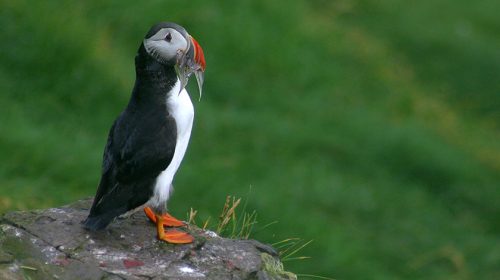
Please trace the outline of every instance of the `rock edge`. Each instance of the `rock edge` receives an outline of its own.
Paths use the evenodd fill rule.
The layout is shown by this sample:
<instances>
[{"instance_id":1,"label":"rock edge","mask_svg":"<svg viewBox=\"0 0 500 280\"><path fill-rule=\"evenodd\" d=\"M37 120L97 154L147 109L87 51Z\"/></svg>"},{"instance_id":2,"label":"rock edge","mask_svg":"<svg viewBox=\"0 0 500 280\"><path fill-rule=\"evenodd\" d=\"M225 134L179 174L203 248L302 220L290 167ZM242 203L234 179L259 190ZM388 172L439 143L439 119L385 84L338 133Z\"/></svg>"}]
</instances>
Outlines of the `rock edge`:
<instances>
[{"instance_id":1,"label":"rock edge","mask_svg":"<svg viewBox=\"0 0 500 280\"><path fill-rule=\"evenodd\" d=\"M186 227L195 238L195 243L183 245L168 244L157 240L155 236L155 228L142 213L136 213L126 219L118 219L101 232L90 232L83 229L81 223L87 215L91 200L87 199L59 208L52 208L43 210L10 212L0 217L0 279L221 279L297 279L292 273L269 269L269 262L281 264L276 252L272 247L253 240L238 240L222 238L209 231L204 231L194 226Z\"/></svg>"}]
</instances>

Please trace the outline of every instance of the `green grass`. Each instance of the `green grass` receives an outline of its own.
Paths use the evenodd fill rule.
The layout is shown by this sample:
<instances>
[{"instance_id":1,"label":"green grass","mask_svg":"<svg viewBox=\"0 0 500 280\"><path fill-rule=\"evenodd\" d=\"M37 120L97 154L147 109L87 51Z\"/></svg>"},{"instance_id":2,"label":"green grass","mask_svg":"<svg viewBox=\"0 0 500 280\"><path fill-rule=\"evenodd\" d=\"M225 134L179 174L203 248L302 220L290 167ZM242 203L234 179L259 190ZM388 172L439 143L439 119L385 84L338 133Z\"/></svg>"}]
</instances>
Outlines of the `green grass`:
<instances>
[{"instance_id":1,"label":"green grass","mask_svg":"<svg viewBox=\"0 0 500 280\"><path fill-rule=\"evenodd\" d=\"M202 44L208 61L203 101L195 101L196 121L189 150L175 182L176 190L168 206L175 215L182 216L193 206L201 220L219 215L221 202L228 194L244 198L251 185L252 193L247 206L260 214L255 229L274 221L280 222L256 233L258 240L271 243L294 237L313 241L300 253L313 259L287 262L285 268L298 274L311 274L342 279L500 279L500 140L500 23L497 0L474 2L443 0L408 3L400 1L223 1L215 5L205 1L151 1L146 3L131 1L93 1L77 2L3 0L0 4L0 159L0 211L56 206L93 195L99 178L101 157L110 124L128 101L134 77L133 59L142 37L152 24L164 19L181 23Z\"/></svg>"}]
</instances>

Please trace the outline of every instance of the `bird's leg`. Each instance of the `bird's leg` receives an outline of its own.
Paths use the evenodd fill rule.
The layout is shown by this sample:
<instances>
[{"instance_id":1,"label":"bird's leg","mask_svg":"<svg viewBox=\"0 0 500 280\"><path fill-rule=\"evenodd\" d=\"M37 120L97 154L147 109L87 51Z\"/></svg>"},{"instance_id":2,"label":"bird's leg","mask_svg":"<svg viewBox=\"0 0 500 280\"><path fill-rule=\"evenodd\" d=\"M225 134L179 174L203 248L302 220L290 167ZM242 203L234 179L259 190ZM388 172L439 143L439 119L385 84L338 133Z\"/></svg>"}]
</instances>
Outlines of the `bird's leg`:
<instances>
[{"instance_id":1,"label":"bird's leg","mask_svg":"<svg viewBox=\"0 0 500 280\"><path fill-rule=\"evenodd\" d=\"M170 229L164 230L164 226L165 222L163 219L163 215L159 215L157 214L155 215L158 238L160 240L162 240L170 243L181 244L192 243L194 240L193 236L185 232L173 229Z\"/></svg>"},{"instance_id":2,"label":"bird's leg","mask_svg":"<svg viewBox=\"0 0 500 280\"><path fill-rule=\"evenodd\" d=\"M164 227L165 226L174 227L178 227L186 225L181 221L175 218L169 214L167 213L161 215ZM154 212L150 207L146 207L145 206L144 211L146 215L153 223L157 223L157 217L158 215L154 213Z\"/></svg>"}]
</instances>

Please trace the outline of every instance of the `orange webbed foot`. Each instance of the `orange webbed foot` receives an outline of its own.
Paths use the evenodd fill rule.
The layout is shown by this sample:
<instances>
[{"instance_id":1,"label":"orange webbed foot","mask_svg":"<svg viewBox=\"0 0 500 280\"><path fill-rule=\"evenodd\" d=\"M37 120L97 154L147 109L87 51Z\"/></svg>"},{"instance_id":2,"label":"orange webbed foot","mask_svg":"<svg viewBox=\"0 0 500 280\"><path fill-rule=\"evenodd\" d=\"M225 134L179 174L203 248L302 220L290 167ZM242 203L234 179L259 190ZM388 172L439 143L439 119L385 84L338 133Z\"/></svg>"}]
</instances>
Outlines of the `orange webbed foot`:
<instances>
[{"instance_id":1,"label":"orange webbed foot","mask_svg":"<svg viewBox=\"0 0 500 280\"><path fill-rule=\"evenodd\" d=\"M156 224L157 228L158 239L161 240L165 241L169 243L178 244L184 244L191 243L194 241L194 237L187 233L179 230L174 229L170 229L164 230L165 221L164 223L163 218L164 215L155 215Z\"/></svg>"},{"instance_id":2,"label":"orange webbed foot","mask_svg":"<svg viewBox=\"0 0 500 280\"><path fill-rule=\"evenodd\" d=\"M161 215L162 220L163 222L163 226L174 227L178 227L186 225L181 221L175 218L166 212L165 214ZM153 210L149 207L144 207L144 211L146 215L152 222L156 224L157 222L157 214L155 214Z\"/></svg>"},{"instance_id":3,"label":"orange webbed foot","mask_svg":"<svg viewBox=\"0 0 500 280\"><path fill-rule=\"evenodd\" d=\"M178 244L186 244L191 243L194 241L194 237L191 235L185 232L173 229L169 229L158 235L158 239L165 241L169 243Z\"/></svg>"},{"instance_id":4,"label":"orange webbed foot","mask_svg":"<svg viewBox=\"0 0 500 280\"><path fill-rule=\"evenodd\" d=\"M194 242L194 237L186 232L174 229L170 229L164 230L164 226L171 227L178 227L186 225L177 219L168 214L164 214L160 215L156 214L150 207L145 207L144 212L151 222L155 223L157 228L158 239L165 241L169 243L178 244L185 244Z\"/></svg>"}]
</instances>

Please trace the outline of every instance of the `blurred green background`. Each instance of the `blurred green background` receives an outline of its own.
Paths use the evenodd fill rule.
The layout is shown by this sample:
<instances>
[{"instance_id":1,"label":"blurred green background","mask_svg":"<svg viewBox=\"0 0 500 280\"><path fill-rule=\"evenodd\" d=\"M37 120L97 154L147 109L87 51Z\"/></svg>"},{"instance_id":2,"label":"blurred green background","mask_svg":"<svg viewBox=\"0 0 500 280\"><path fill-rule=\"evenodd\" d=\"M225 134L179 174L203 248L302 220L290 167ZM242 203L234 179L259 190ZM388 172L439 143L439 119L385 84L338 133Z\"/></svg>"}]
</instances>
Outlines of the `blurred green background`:
<instances>
[{"instance_id":1,"label":"blurred green background","mask_svg":"<svg viewBox=\"0 0 500 280\"><path fill-rule=\"evenodd\" d=\"M189 84L197 114L190 147L175 182L176 191L169 205L172 213L183 218L191 206L199 211L200 218L217 217L227 194L248 198L248 208L258 211L258 228L275 220L279 223L258 231L253 237L270 244L293 236L315 241L298 253L313 259L285 262L287 270L344 279L500 279L500 31L499 2L495 0L471 1L436 0L412 2L388 0L376 1L210 1L36 1L0 0L0 211L58 206L94 194L99 179L102 152L110 125L127 103L134 81L134 56L142 38L152 24L165 20L179 22L198 40L206 52L207 68L203 99L198 103L196 83Z\"/></svg>"}]
</instances>

